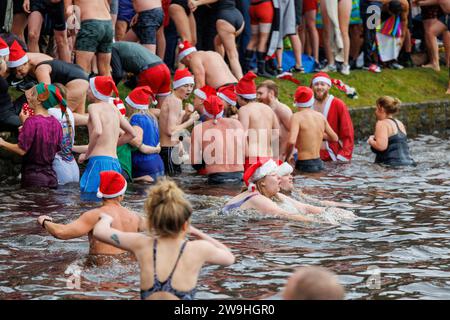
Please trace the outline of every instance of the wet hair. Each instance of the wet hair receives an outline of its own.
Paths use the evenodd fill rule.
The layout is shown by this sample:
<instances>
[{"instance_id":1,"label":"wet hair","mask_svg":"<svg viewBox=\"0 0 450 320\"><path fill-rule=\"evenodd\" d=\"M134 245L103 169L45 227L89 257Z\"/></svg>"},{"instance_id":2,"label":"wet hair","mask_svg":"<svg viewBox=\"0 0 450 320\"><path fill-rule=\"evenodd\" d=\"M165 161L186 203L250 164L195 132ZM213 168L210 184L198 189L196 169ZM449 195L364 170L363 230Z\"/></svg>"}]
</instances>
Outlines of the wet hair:
<instances>
[{"instance_id":1,"label":"wet hair","mask_svg":"<svg viewBox=\"0 0 450 320\"><path fill-rule=\"evenodd\" d=\"M192 214L192 208L189 202L185 197L183 192L174 181L165 178L158 180L156 185L152 188L150 190L144 206L148 218L149 230L153 230L158 236L165 237L173 237L178 235L182 230L183 225L189 220Z\"/></svg>"},{"instance_id":2,"label":"wet hair","mask_svg":"<svg viewBox=\"0 0 450 320\"><path fill-rule=\"evenodd\" d=\"M394 98L390 96L383 96L379 98L378 98L376 102L376 105L384 109L387 114L397 114L400 110L400 106L401 102L398 98Z\"/></svg>"},{"instance_id":3,"label":"wet hair","mask_svg":"<svg viewBox=\"0 0 450 320\"><path fill-rule=\"evenodd\" d=\"M285 290L284 298L288 300L342 300L345 295L345 291L341 284L340 285L335 274L322 267L311 266L313 267L301 267L289 278L287 287L290 289Z\"/></svg>"},{"instance_id":4,"label":"wet hair","mask_svg":"<svg viewBox=\"0 0 450 320\"><path fill-rule=\"evenodd\" d=\"M274 81L270 80L266 80L259 84L257 88L258 89L264 87L274 92L274 96L277 97L278 97L278 86Z\"/></svg>"}]
</instances>

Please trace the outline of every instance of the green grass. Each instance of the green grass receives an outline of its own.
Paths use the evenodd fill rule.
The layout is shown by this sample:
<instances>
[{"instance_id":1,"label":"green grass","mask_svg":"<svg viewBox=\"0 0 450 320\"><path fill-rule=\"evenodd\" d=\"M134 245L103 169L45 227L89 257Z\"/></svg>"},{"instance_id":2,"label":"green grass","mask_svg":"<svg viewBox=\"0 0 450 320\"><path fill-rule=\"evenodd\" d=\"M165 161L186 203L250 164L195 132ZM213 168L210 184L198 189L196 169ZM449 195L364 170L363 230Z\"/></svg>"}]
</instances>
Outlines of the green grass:
<instances>
[{"instance_id":1,"label":"green grass","mask_svg":"<svg viewBox=\"0 0 450 320\"><path fill-rule=\"evenodd\" d=\"M350 107L356 107L373 106L377 98L384 95L390 95L398 98L404 103L413 103L437 100L450 100L450 96L445 94L448 83L448 71L445 67L441 72L436 72L430 69L418 68L410 68L402 70L394 70L384 69L380 74L375 74L367 71L357 70L352 72L349 76L345 76L338 73L330 73L331 77L343 80L347 84L355 88L360 99L350 99L342 92L335 88L331 89L332 94L340 98ZM292 82L284 80L275 80L279 86L279 100L291 107L293 103L293 96L297 86ZM297 74L296 78L301 81L301 85L309 86L313 74ZM120 94L123 100L127 96L130 90L121 83L119 87ZM18 93L11 90L12 97L17 97ZM264 78L258 78L257 83L264 81Z\"/></svg>"}]
</instances>

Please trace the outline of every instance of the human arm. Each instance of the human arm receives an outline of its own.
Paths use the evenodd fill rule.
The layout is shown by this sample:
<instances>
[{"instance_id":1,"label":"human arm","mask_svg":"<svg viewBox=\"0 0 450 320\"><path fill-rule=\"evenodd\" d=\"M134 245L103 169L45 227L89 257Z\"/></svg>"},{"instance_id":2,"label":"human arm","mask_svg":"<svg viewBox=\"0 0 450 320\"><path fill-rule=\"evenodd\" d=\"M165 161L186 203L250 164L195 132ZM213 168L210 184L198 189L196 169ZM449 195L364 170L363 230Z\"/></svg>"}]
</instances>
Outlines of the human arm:
<instances>
[{"instance_id":1,"label":"human arm","mask_svg":"<svg viewBox=\"0 0 450 320\"><path fill-rule=\"evenodd\" d=\"M73 145L72 147L72 151L76 153L83 154L81 153L86 153L88 149L88 145Z\"/></svg>"},{"instance_id":2,"label":"human arm","mask_svg":"<svg viewBox=\"0 0 450 320\"><path fill-rule=\"evenodd\" d=\"M203 232L192 226L190 226L189 233L193 236L200 240L204 241L201 245L201 249L204 255L206 262L213 264L215 264L227 266L232 264L235 262L235 258L230 249L219 241L211 237Z\"/></svg>"},{"instance_id":3,"label":"human arm","mask_svg":"<svg viewBox=\"0 0 450 320\"><path fill-rule=\"evenodd\" d=\"M201 61L194 60L194 58L191 58L190 64L190 68L194 76L195 83L195 87L198 88L202 88L206 83L206 72Z\"/></svg>"},{"instance_id":4,"label":"human arm","mask_svg":"<svg viewBox=\"0 0 450 320\"><path fill-rule=\"evenodd\" d=\"M18 144L14 144L7 142L2 138L0 138L0 147L4 148L9 151L17 154L21 156L24 156L26 153L26 151L21 148Z\"/></svg>"},{"instance_id":5,"label":"human arm","mask_svg":"<svg viewBox=\"0 0 450 320\"><path fill-rule=\"evenodd\" d=\"M328 141L336 142L340 139L331 127L328 122L324 117L325 130L324 139Z\"/></svg>"},{"instance_id":6,"label":"human arm","mask_svg":"<svg viewBox=\"0 0 450 320\"><path fill-rule=\"evenodd\" d=\"M417 5L421 6L425 6L438 5L440 4L440 0L416 0L414 1Z\"/></svg>"},{"instance_id":7,"label":"human arm","mask_svg":"<svg viewBox=\"0 0 450 320\"><path fill-rule=\"evenodd\" d=\"M127 232L123 232L118 230L111 227L112 221L113 223L113 218L105 213L100 213L100 221L97 222L93 230L94 237L101 241L109 244L121 249L133 252L140 247L140 242L147 236L137 233Z\"/></svg>"},{"instance_id":8,"label":"human arm","mask_svg":"<svg viewBox=\"0 0 450 320\"><path fill-rule=\"evenodd\" d=\"M30 0L24 0L23 5L23 11L24 9L25 13L29 13L27 14L31 13L30 6Z\"/></svg>"},{"instance_id":9,"label":"human arm","mask_svg":"<svg viewBox=\"0 0 450 320\"><path fill-rule=\"evenodd\" d=\"M348 203L344 202L338 202L327 200L319 200L309 195L304 193L300 191L298 192L302 199L303 199L308 202L312 202L324 207L334 207L353 208L357 208L361 206L357 204Z\"/></svg>"},{"instance_id":10,"label":"human arm","mask_svg":"<svg viewBox=\"0 0 450 320\"><path fill-rule=\"evenodd\" d=\"M119 114L120 122L120 128L125 132L119 137L117 145L120 146L128 143L133 140L136 136L136 132L126 118L120 115Z\"/></svg>"},{"instance_id":11,"label":"human arm","mask_svg":"<svg viewBox=\"0 0 450 320\"><path fill-rule=\"evenodd\" d=\"M345 162L349 161L352 157L353 150L354 146L354 130L350 114L347 108L341 100L339 107L338 113L339 121L338 119L339 126L337 132L336 132L340 141L339 142L339 149L337 153L337 160L343 161Z\"/></svg>"},{"instance_id":12,"label":"human arm","mask_svg":"<svg viewBox=\"0 0 450 320\"><path fill-rule=\"evenodd\" d=\"M97 209L86 212L83 214L76 220L66 225L62 224L55 223L52 221L46 221L43 226L50 234L56 238L63 240L71 239L80 237L85 235L89 233L93 228L98 220L98 213ZM41 225L46 218L52 220L52 218L48 216L43 215L38 217L37 222Z\"/></svg>"},{"instance_id":13,"label":"human arm","mask_svg":"<svg viewBox=\"0 0 450 320\"><path fill-rule=\"evenodd\" d=\"M302 214L294 214L287 211L279 207L275 202L270 199L266 197L261 195L262 196L256 196L252 198L247 201L249 208L255 209L261 213L268 215L266 216L271 216L283 218L289 220L304 222L308 222L312 221L311 219L301 215Z\"/></svg>"},{"instance_id":14,"label":"human arm","mask_svg":"<svg viewBox=\"0 0 450 320\"><path fill-rule=\"evenodd\" d=\"M288 140L286 154L286 161L287 161L291 160L289 159L293 154L299 131L299 121L298 116L294 115L291 117L290 126L289 138Z\"/></svg>"},{"instance_id":15,"label":"human arm","mask_svg":"<svg viewBox=\"0 0 450 320\"><path fill-rule=\"evenodd\" d=\"M51 84L51 76L50 76L52 69L50 65L46 64L42 64L35 69L35 75L38 82L41 82L45 84Z\"/></svg>"},{"instance_id":16,"label":"human arm","mask_svg":"<svg viewBox=\"0 0 450 320\"><path fill-rule=\"evenodd\" d=\"M179 112L174 112L174 110L178 110L178 106L170 106L169 109L170 109L168 115L167 127L165 131L166 134L170 136L175 136L177 132L186 129L194 124L199 118L199 113L195 112L190 115L188 120L178 125L177 124L180 114Z\"/></svg>"},{"instance_id":17,"label":"human arm","mask_svg":"<svg viewBox=\"0 0 450 320\"><path fill-rule=\"evenodd\" d=\"M383 121L378 121L376 125L375 132L375 134L369 137L367 141L370 146L379 151L383 151L387 149L389 136L388 127Z\"/></svg>"}]
</instances>

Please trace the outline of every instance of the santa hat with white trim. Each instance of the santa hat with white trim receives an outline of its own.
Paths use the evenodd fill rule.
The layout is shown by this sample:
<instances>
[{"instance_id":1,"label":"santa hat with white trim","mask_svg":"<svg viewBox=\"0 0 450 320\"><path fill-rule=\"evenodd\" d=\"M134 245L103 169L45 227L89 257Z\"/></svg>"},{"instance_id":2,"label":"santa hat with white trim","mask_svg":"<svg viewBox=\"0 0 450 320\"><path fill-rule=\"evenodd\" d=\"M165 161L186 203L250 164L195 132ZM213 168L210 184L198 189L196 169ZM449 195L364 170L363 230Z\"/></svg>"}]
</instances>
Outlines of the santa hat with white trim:
<instances>
[{"instance_id":1,"label":"santa hat with white trim","mask_svg":"<svg viewBox=\"0 0 450 320\"><path fill-rule=\"evenodd\" d=\"M132 91L130 93L126 98L125 101L129 106L135 109L141 110L145 110L149 109L149 104L153 104L156 102L154 98L154 94L152 90L149 86L142 86L136 88Z\"/></svg>"},{"instance_id":2,"label":"santa hat with white trim","mask_svg":"<svg viewBox=\"0 0 450 320\"><path fill-rule=\"evenodd\" d=\"M203 103L204 107L204 114L209 118L215 119L214 120L213 124L217 124L217 119L222 118L224 113L224 106L222 100L218 97L214 95L210 95Z\"/></svg>"},{"instance_id":3,"label":"santa hat with white trim","mask_svg":"<svg viewBox=\"0 0 450 320\"><path fill-rule=\"evenodd\" d=\"M237 98L233 84L228 85L230 86L221 87L218 91L217 96L223 100L224 101L233 106L236 106L237 102Z\"/></svg>"},{"instance_id":4,"label":"santa hat with white trim","mask_svg":"<svg viewBox=\"0 0 450 320\"><path fill-rule=\"evenodd\" d=\"M15 39L10 48L9 58L8 65L9 68L15 68L20 66L24 64L29 61L27 54L16 40Z\"/></svg>"},{"instance_id":5,"label":"santa hat with white trim","mask_svg":"<svg viewBox=\"0 0 450 320\"><path fill-rule=\"evenodd\" d=\"M9 47L7 43L0 37L0 57L8 56L10 53Z\"/></svg>"},{"instance_id":6,"label":"santa hat with white trim","mask_svg":"<svg viewBox=\"0 0 450 320\"><path fill-rule=\"evenodd\" d=\"M214 95L216 95L216 91L213 87L206 85L202 87L202 88L194 90L194 95L195 95L201 99L206 100L209 96Z\"/></svg>"},{"instance_id":7,"label":"santa hat with white trim","mask_svg":"<svg viewBox=\"0 0 450 320\"><path fill-rule=\"evenodd\" d=\"M254 79L256 79L257 75L250 71L241 78L236 86L235 90L236 94L247 100L252 100L256 99L256 85Z\"/></svg>"},{"instance_id":8,"label":"santa hat with white trim","mask_svg":"<svg viewBox=\"0 0 450 320\"><path fill-rule=\"evenodd\" d=\"M111 95L114 93L117 99L119 97L119 93L117 88L112 78L108 76L96 76L89 79L90 88L95 98L104 102L110 102Z\"/></svg>"},{"instance_id":9,"label":"santa hat with white trim","mask_svg":"<svg viewBox=\"0 0 450 320\"><path fill-rule=\"evenodd\" d=\"M194 79L188 68L183 68L185 69L180 69L176 70L173 81L173 88L176 89L184 85L189 84L195 84Z\"/></svg>"},{"instance_id":10,"label":"santa hat with white trim","mask_svg":"<svg viewBox=\"0 0 450 320\"><path fill-rule=\"evenodd\" d=\"M100 183L99 188L97 193L97 197L100 198L109 199L118 197L124 194L127 188L127 183L124 177L119 173L115 171L109 170L111 171L104 171L100 172Z\"/></svg>"},{"instance_id":11,"label":"santa hat with white trim","mask_svg":"<svg viewBox=\"0 0 450 320\"><path fill-rule=\"evenodd\" d=\"M287 162L283 162L280 160L278 160L278 167L277 172L278 176L283 177L283 176L290 175L293 171L294 170L292 166L288 163Z\"/></svg>"},{"instance_id":12,"label":"santa hat with white trim","mask_svg":"<svg viewBox=\"0 0 450 320\"><path fill-rule=\"evenodd\" d=\"M299 86L296 91L294 97L294 106L300 108L309 108L313 106L314 102L314 93L312 89L308 87L303 86Z\"/></svg>"},{"instance_id":13,"label":"santa hat with white trim","mask_svg":"<svg viewBox=\"0 0 450 320\"><path fill-rule=\"evenodd\" d=\"M264 160L259 160L254 164L247 168L248 169L244 172L243 179L248 188L249 192L253 192L257 189L255 183L260 180L266 176L277 172L278 168L277 163L273 160L269 158Z\"/></svg>"},{"instance_id":14,"label":"santa hat with white trim","mask_svg":"<svg viewBox=\"0 0 450 320\"><path fill-rule=\"evenodd\" d=\"M191 42L184 40L186 41L184 41L178 45L179 50L178 57L178 61L180 61L187 56L192 53L198 50L193 46L189 43Z\"/></svg>"},{"instance_id":15,"label":"santa hat with white trim","mask_svg":"<svg viewBox=\"0 0 450 320\"><path fill-rule=\"evenodd\" d=\"M323 82L327 84L331 87L332 85L332 81L330 77L327 73L323 72L318 72L320 73L315 74L312 79L311 82L311 86L312 86L318 82Z\"/></svg>"}]
</instances>

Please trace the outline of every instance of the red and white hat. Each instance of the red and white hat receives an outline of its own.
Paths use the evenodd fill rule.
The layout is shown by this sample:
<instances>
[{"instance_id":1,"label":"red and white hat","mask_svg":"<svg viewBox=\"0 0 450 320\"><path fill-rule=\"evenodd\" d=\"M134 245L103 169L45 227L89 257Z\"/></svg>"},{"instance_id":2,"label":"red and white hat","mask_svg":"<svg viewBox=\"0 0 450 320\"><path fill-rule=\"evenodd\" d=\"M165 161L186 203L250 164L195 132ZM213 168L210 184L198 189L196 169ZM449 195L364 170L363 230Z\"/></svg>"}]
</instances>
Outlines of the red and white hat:
<instances>
[{"instance_id":1,"label":"red and white hat","mask_svg":"<svg viewBox=\"0 0 450 320\"><path fill-rule=\"evenodd\" d=\"M282 177L283 176L290 175L293 171L294 170L292 166L288 163L287 162L283 162L280 160L278 160L278 167L277 172L278 176Z\"/></svg>"},{"instance_id":2,"label":"red and white hat","mask_svg":"<svg viewBox=\"0 0 450 320\"><path fill-rule=\"evenodd\" d=\"M98 99L105 102L110 102L111 95L114 93L116 97L119 97L119 93L117 88L112 78L108 76L98 76L92 77L89 81L91 90L94 96Z\"/></svg>"},{"instance_id":3,"label":"red and white hat","mask_svg":"<svg viewBox=\"0 0 450 320\"><path fill-rule=\"evenodd\" d=\"M128 105L135 109L142 110L147 110L149 107L149 103L153 104L155 102L154 99L154 95L152 89L148 86L142 86L136 88L132 91L130 93L126 98L125 101Z\"/></svg>"},{"instance_id":4,"label":"red and white hat","mask_svg":"<svg viewBox=\"0 0 450 320\"><path fill-rule=\"evenodd\" d=\"M127 183L124 177L120 173L110 170L112 171L104 171L100 172L100 185L97 194L97 198L104 198L108 199L115 198L124 194L127 188Z\"/></svg>"},{"instance_id":5,"label":"red and white hat","mask_svg":"<svg viewBox=\"0 0 450 320\"><path fill-rule=\"evenodd\" d=\"M10 48L10 51L8 65L9 68L15 68L20 66L28 62L28 57L26 53L20 45L15 39Z\"/></svg>"},{"instance_id":6,"label":"red and white hat","mask_svg":"<svg viewBox=\"0 0 450 320\"><path fill-rule=\"evenodd\" d=\"M0 37L0 56L8 56L10 53L9 47L7 43Z\"/></svg>"},{"instance_id":7,"label":"red and white hat","mask_svg":"<svg viewBox=\"0 0 450 320\"><path fill-rule=\"evenodd\" d=\"M254 81L255 78L257 78L257 75L250 71L242 77L239 81L237 85L236 86L235 93L245 99L250 100L256 99L256 85Z\"/></svg>"},{"instance_id":8,"label":"red and white hat","mask_svg":"<svg viewBox=\"0 0 450 320\"><path fill-rule=\"evenodd\" d=\"M216 95L216 91L213 87L206 85L202 87L202 88L194 90L194 94L201 99L206 100L209 96L214 95Z\"/></svg>"},{"instance_id":9,"label":"red and white hat","mask_svg":"<svg viewBox=\"0 0 450 320\"><path fill-rule=\"evenodd\" d=\"M308 108L313 106L314 102L314 93L312 89L308 87L303 86L299 86L296 91L294 96L295 102L294 101L294 106L300 108Z\"/></svg>"},{"instance_id":10,"label":"red and white hat","mask_svg":"<svg viewBox=\"0 0 450 320\"><path fill-rule=\"evenodd\" d=\"M320 73L315 74L311 81L311 85L313 85L317 83L318 82L323 82L327 84L331 87L332 86L332 82L330 77L327 73L323 72L318 72Z\"/></svg>"},{"instance_id":11,"label":"red and white hat","mask_svg":"<svg viewBox=\"0 0 450 320\"><path fill-rule=\"evenodd\" d=\"M180 61L185 57L190 54L196 51L197 51L195 47L190 44L189 41L184 41L178 45L179 50L178 57L178 61Z\"/></svg>"},{"instance_id":12,"label":"red and white hat","mask_svg":"<svg viewBox=\"0 0 450 320\"><path fill-rule=\"evenodd\" d=\"M217 119L222 118L224 113L224 106L222 100L218 97L214 95L210 95L203 103L204 107L204 114L208 117L214 119L214 124L218 123L217 122Z\"/></svg>"},{"instance_id":13,"label":"red and white hat","mask_svg":"<svg viewBox=\"0 0 450 320\"><path fill-rule=\"evenodd\" d=\"M229 104L233 106L236 106L237 102L237 98L233 84L223 87L221 87L218 91L217 96Z\"/></svg>"},{"instance_id":14,"label":"red and white hat","mask_svg":"<svg viewBox=\"0 0 450 320\"><path fill-rule=\"evenodd\" d=\"M248 190L252 192L256 190L256 186L254 183L260 180L266 176L277 172L278 168L277 164L274 160L269 158L264 160L259 160L254 164L247 168L248 169L244 172L243 179L248 188Z\"/></svg>"},{"instance_id":15,"label":"red and white hat","mask_svg":"<svg viewBox=\"0 0 450 320\"><path fill-rule=\"evenodd\" d=\"M112 103L118 108L122 116L126 117L126 108L123 102L120 98L114 98L116 99L111 98L109 99L113 99Z\"/></svg>"},{"instance_id":16,"label":"red and white hat","mask_svg":"<svg viewBox=\"0 0 450 320\"><path fill-rule=\"evenodd\" d=\"M173 88L176 89L184 85L189 84L195 84L194 79L192 75L188 69L184 68L185 69L180 69L176 70L173 81Z\"/></svg>"}]
</instances>

